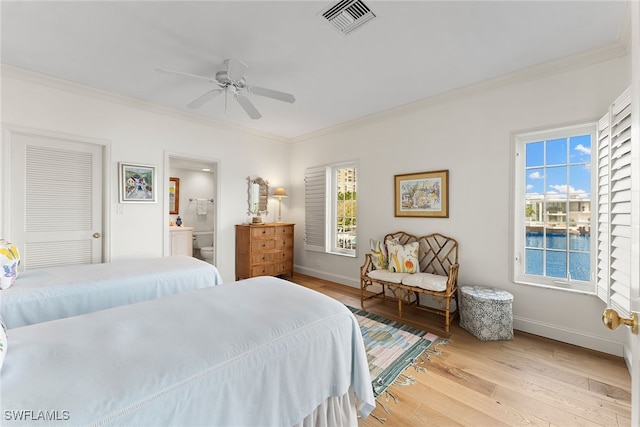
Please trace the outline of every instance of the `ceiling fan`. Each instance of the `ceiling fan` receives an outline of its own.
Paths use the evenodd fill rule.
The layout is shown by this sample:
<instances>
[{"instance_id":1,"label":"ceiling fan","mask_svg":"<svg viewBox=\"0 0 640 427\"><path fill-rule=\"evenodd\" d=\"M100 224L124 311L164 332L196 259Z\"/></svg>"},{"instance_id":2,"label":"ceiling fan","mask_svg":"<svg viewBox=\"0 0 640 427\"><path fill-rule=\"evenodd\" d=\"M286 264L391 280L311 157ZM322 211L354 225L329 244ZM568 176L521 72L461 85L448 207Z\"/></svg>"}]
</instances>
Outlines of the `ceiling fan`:
<instances>
[{"instance_id":1,"label":"ceiling fan","mask_svg":"<svg viewBox=\"0 0 640 427\"><path fill-rule=\"evenodd\" d=\"M208 77L191 74L183 72L159 68L155 71L208 81L215 84L216 88L205 93L188 104L187 107L191 109L199 108L219 95L225 92L225 112L227 104L227 96L229 92L252 119L259 119L261 114L246 95L249 93L291 103L295 102L295 97L288 93L246 84L244 74L248 66L239 60L231 59L224 60L225 69L215 73L215 77Z\"/></svg>"}]
</instances>

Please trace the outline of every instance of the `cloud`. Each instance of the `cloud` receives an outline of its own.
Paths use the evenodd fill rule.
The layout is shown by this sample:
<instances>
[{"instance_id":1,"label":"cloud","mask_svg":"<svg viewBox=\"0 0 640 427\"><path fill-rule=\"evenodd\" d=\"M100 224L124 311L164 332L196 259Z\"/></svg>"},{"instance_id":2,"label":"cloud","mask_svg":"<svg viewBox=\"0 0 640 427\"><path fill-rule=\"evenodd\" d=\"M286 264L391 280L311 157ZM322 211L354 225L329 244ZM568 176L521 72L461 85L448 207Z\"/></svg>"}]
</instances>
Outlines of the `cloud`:
<instances>
[{"instance_id":1,"label":"cloud","mask_svg":"<svg viewBox=\"0 0 640 427\"><path fill-rule=\"evenodd\" d=\"M565 185L550 185L549 187L555 191L548 191L547 194L565 194L569 193L573 196L578 196L581 198L588 198L589 194L585 190L579 189L575 189L574 187Z\"/></svg>"},{"instance_id":2,"label":"cloud","mask_svg":"<svg viewBox=\"0 0 640 427\"><path fill-rule=\"evenodd\" d=\"M583 146L585 145L579 144L574 148L577 152L578 151L583 154L591 155L591 149L592 148L588 147Z\"/></svg>"},{"instance_id":3,"label":"cloud","mask_svg":"<svg viewBox=\"0 0 640 427\"><path fill-rule=\"evenodd\" d=\"M529 190L535 187L531 184L530 184L526 186L526 190Z\"/></svg>"},{"instance_id":4,"label":"cloud","mask_svg":"<svg viewBox=\"0 0 640 427\"><path fill-rule=\"evenodd\" d=\"M544 175L537 171L532 173L528 176L531 179L543 179L544 177Z\"/></svg>"}]
</instances>

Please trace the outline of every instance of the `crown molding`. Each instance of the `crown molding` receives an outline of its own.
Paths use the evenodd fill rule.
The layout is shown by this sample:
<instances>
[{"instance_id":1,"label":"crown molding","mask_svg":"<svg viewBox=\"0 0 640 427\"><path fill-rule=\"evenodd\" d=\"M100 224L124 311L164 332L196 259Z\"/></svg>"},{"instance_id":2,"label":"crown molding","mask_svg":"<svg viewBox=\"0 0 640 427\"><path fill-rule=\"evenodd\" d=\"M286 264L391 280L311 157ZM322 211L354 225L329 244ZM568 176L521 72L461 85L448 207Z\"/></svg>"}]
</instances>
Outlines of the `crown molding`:
<instances>
[{"instance_id":1,"label":"crown molding","mask_svg":"<svg viewBox=\"0 0 640 427\"><path fill-rule=\"evenodd\" d=\"M617 41L605 46L554 60L492 78L453 90L431 96L427 98L384 111L376 113L290 139L292 143L298 143L351 128L390 119L415 112L441 103L453 101L481 92L511 85L523 83L574 70L599 63L627 56L629 52L630 30L627 37L623 26Z\"/></svg>"},{"instance_id":2,"label":"crown molding","mask_svg":"<svg viewBox=\"0 0 640 427\"><path fill-rule=\"evenodd\" d=\"M163 106L135 98L122 95L88 86L29 70L1 63L0 72L0 79L7 77L38 84L51 88L97 99L107 102L114 103L144 111L163 115L197 124L235 132L242 133L279 143L289 143L290 139L276 135L251 129L195 114Z\"/></svg>"}]
</instances>

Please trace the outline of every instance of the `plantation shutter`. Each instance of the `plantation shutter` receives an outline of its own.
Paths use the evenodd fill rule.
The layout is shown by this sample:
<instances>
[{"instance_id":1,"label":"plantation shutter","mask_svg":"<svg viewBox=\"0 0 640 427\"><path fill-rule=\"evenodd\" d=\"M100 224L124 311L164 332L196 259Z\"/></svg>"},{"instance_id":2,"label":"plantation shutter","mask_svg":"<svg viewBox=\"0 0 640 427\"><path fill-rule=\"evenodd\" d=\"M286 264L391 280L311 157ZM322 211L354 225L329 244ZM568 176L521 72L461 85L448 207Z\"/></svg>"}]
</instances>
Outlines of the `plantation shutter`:
<instances>
[{"instance_id":1,"label":"plantation shutter","mask_svg":"<svg viewBox=\"0 0 640 427\"><path fill-rule=\"evenodd\" d=\"M609 164L610 130L610 116L608 112L598 123L597 136L597 177L596 188L597 194L596 217L596 234L597 242L596 255L597 259L596 266L596 288L598 297L606 302L608 301L609 277Z\"/></svg>"},{"instance_id":2,"label":"plantation shutter","mask_svg":"<svg viewBox=\"0 0 640 427\"><path fill-rule=\"evenodd\" d=\"M608 280L607 305L616 310L621 316L628 317L630 313L631 250L631 88L629 88L611 105L609 115L608 186L608 221L607 225L608 243L608 254L603 251L603 257L608 255Z\"/></svg>"},{"instance_id":3,"label":"plantation shutter","mask_svg":"<svg viewBox=\"0 0 640 427\"><path fill-rule=\"evenodd\" d=\"M305 228L304 241L306 250L322 252L326 252L326 224L327 212L326 200L327 178L327 167L325 166L307 168L305 175Z\"/></svg>"}]
</instances>

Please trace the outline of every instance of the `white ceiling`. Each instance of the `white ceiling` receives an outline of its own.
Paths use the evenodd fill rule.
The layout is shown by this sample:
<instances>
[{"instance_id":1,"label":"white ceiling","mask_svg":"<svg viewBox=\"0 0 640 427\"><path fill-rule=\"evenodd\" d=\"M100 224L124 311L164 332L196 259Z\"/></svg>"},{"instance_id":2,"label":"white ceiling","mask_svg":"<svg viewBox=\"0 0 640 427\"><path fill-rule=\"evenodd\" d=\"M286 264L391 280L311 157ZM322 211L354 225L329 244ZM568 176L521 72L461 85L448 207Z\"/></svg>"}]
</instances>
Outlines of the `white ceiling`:
<instances>
[{"instance_id":1,"label":"white ceiling","mask_svg":"<svg viewBox=\"0 0 640 427\"><path fill-rule=\"evenodd\" d=\"M332 2L296 1L1 1L1 62L182 111L186 111L287 138L292 138L400 106L515 71L616 43L625 18L626 1L365 1L378 17L346 36L321 19L319 14ZM226 112L222 95L195 112L185 105L212 88L212 83L155 72L155 68L164 68L212 77L228 57L247 63L246 83L295 94L294 105L251 94L251 100L264 117L252 121L231 98Z\"/></svg>"}]
</instances>

